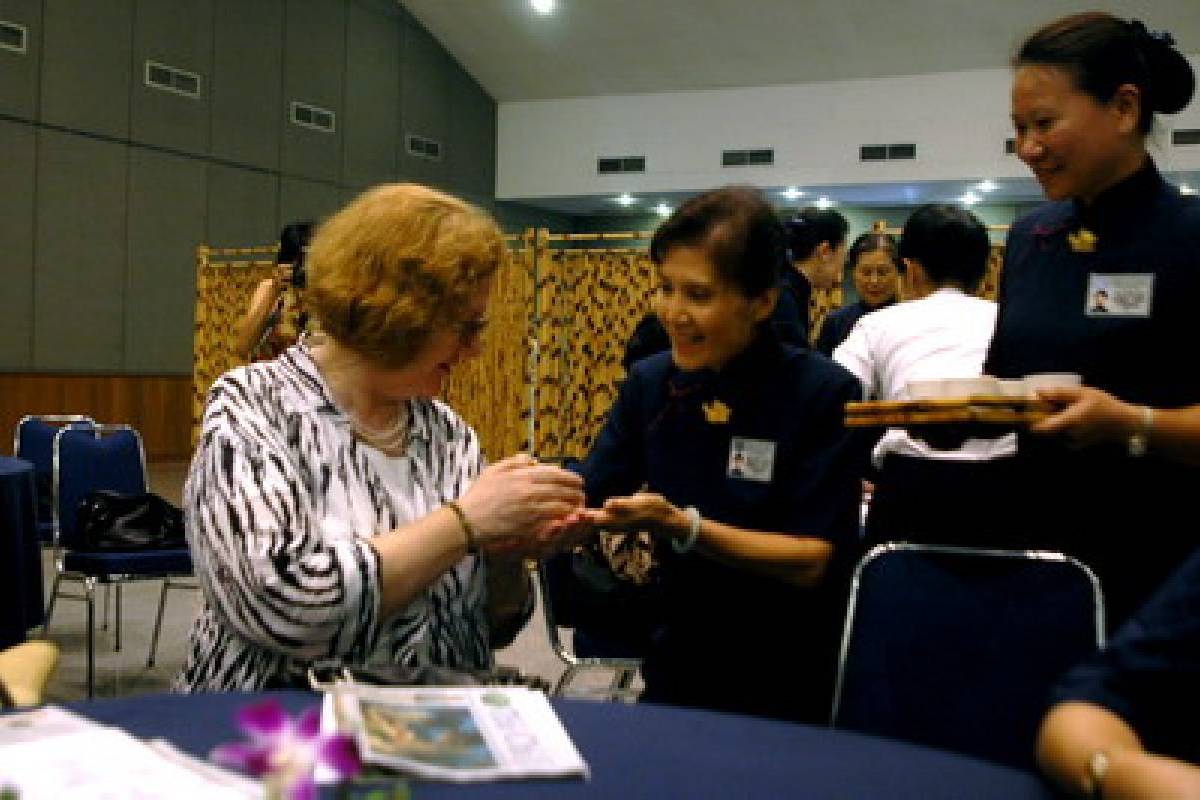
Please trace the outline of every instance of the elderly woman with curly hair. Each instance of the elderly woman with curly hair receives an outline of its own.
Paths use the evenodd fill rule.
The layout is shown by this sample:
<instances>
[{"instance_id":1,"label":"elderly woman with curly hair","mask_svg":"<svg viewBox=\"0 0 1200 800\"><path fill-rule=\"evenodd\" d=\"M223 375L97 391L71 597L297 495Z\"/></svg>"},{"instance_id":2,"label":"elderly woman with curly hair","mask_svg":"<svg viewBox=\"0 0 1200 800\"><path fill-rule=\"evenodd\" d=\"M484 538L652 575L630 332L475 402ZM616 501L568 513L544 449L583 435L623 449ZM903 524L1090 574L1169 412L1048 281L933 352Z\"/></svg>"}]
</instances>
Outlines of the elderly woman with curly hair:
<instances>
[{"instance_id":1,"label":"elderly woman with curly hair","mask_svg":"<svg viewBox=\"0 0 1200 800\"><path fill-rule=\"evenodd\" d=\"M204 603L191 632L190 653L175 685L181 691L256 689L295 685L313 662L329 659L351 666L407 665L486 669L492 662L488 615L488 573L549 550L571 534L583 497L579 477L520 454L486 467L475 432L449 407L435 398L455 363L477 354L494 273L505 254L502 236L490 217L466 203L419 185L383 185L366 192L316 230L309 254L309 307L324 333L307 337L276 359L229 371L213 385L184 495L189 537Z\"/></svg>"}]
</instances>

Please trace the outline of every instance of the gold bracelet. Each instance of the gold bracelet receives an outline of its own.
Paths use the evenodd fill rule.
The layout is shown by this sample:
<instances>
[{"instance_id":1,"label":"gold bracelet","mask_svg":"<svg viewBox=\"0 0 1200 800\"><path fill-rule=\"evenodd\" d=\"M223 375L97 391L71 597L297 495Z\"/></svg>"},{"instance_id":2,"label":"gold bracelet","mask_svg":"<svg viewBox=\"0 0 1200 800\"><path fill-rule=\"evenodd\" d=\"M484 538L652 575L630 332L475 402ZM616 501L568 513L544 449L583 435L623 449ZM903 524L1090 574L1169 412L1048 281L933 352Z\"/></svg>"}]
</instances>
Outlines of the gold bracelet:
<instances>
[{"instance_id":1,"label":"gold bracelet","mask_svg":"<svg viewBox=\"0 0 1200 800\"><path fill-rule=\"evenodd\" d=\"M469 521L464 511L456 501L449 501L444 505L454 513L458 520L464 533L466 542L466 549L468 553L475 553L478 549L478 539L474 528Z\"/></svg>"}]
</instances>

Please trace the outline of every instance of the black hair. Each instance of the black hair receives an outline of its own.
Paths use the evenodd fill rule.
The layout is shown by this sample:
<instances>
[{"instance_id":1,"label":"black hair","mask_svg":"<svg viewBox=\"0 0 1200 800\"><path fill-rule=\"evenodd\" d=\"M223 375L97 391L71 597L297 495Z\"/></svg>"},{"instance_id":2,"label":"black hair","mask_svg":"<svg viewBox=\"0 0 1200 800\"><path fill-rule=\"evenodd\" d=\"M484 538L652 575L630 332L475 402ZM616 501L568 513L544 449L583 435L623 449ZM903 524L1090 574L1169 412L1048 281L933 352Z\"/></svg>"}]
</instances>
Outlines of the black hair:
<instances>
[{"instance_id":1,"label":"black hair","mask_svg":"<svg viewBox=\"0 0 1200 800\"><path fill-rule=\"evenodd\" d=\"M828 242L833 249L845 242L849 226L844 216L835 210L811 207L802 210L786 223L791 261L801 261L809 258L822 242Z\"/></svg>"},{"instance_id":2,"label":"black hair","mask_svg":"<svg viewBox=\"0 0 1200 800\"><path fill-rule=\"evenodd\" d=\"M904 224L899 250L901 257L918 261L931 281L939 286L958 285L968 291L975 291L985 275L991 246L987 230L974 214L958 206L947 204L926 204L917 208Z\"/></svg>"},{"instance_id":3,"label":"black hair","mask_svg":"<svg viewBox=\"0 0 1200 800\"><path fill-rule=\"evenodd\" d=\"M899 250L896 240L889 233L873 231L859 235L849 249L847 255L847 263L851 269L855 267L859 258L866 254L878 251L885 252L898 270L902 269Z\"/></svg>"},{"instance_id":4,"label":"black hair","mask_svg":"<svg viewBox=\"0 0 1200 800\"><path fill-rule=\"evenodd\" d=\"M1137 85L1141 93L1139 128L1144 134L1151 130L1154 112L1173 114L1188 106L1195 88L1195 75L1189 62L1175 47L1174 39L1167 32L1151 32L1138 20L1122 20L1107 13L1094 11L1070 15L1046 24L1026 39L1013 59L1013 66L1043 65L1060 67L1070 73L1076 87L1101 102L1109 102L1122 84Z\"/></svg>"},{"instance_id":5,"label":"black hair","mask_svg":"<svg viewBox=\"0 0 1200 800\"><path fill-rule=\"evenodd\" d=\"M650 258L659 266L673 248L684 246L701 248L711 260L720 276L737 287L748 297L755 297L776 286L788 265L783 227L770 203L760 190L747 186L727 186L708 191L687 200L655 231L650 244Z\"/></svg>"},{"instance_id":6,"label":"black hair","mask_svg":"<svg viewBox=\"0 0 1200 800\"><path fill-rule=\"evenodd\" d=\"M305 288L306 281L305 254L311 238L313 223L309 221L303 221L285 225L280 234L279 247L276 257L276 264L293 264L292 284L297 288Z\"/></svg>"}]
</instances>

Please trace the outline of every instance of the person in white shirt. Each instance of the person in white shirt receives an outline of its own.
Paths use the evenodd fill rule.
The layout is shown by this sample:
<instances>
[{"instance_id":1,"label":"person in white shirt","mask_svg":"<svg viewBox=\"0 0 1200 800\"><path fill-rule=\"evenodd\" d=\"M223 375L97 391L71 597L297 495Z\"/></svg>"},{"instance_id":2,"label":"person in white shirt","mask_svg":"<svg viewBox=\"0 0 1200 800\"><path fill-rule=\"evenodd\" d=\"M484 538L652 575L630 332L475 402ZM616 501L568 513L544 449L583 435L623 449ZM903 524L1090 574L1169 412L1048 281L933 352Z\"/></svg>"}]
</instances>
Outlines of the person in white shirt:
<instances>
[{"instance_id":1,"label":"person in white shirt","mask_svg":"<svg viewBox=\"0 0 1200 800\"><path fill-rule=\"evenodd\" d=\"M864 315L833 354L833 359L858 377L868 400L905 400L909 381L979 377L995 322L996 304L973 296L985 273L990 244L986 229L971 212L949 204L928 204L917 209L904 226L900 248L904 302ZM901 539L942 543L983 544L989 536L974 497L990 479L990 473L1005 467L995 459L1015 452L1015 437L969 439L956 449L937 450L904 430L888 429L874 448L872 460L878 474L865 533L869 543Z\"/></svg>"}]
</instances>

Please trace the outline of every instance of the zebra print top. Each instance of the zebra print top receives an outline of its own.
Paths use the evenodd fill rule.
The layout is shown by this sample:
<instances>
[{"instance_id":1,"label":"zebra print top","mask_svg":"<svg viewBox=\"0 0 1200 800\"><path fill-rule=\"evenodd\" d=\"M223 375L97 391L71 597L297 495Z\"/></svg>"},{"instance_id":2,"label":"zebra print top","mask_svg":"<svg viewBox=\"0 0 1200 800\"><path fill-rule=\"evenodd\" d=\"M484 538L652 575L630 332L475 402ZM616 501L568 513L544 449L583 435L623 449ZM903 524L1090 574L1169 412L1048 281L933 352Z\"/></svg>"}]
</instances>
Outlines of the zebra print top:
<instances>
[{"instance_id":1,"label":"zebra print top","mask_svg":"<svg viewBox=\"0 0 1200 800\"><path fill-rule=\"evenodd\" d=\"M199 443L186 483L184 501L189 542L204 599L191 631L189 655L173 686L178 691L257 689L286 682L314 661L329 658L351 665L430 664L467 669L492 665L484 607L484 563L470 554L436 580L424 593L390 619L380 619L379 559L369 540L421 517L464 492L484 464L475 433L451 408L434 399L410 400L408 453L391 458L353 437L348 416L338 410L305 342L299 343L274 360L235 369L221 377L210 390Z\"/></svg>"}]
</instances>

